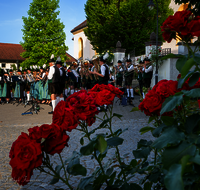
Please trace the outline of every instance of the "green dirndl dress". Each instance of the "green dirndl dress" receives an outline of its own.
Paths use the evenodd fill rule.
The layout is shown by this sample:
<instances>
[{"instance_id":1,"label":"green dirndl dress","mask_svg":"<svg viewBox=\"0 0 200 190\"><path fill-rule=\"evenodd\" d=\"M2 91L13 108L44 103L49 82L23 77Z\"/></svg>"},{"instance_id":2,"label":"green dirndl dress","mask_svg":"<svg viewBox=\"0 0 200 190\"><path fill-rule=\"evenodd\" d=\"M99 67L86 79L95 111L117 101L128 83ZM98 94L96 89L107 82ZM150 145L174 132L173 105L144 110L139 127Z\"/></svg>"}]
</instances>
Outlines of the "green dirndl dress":
<instances>
[{"instance_id":1,"label":"green dirndl dress","mask_svg":"<svg viewBox=\"0 0 200 190\"><path fill-rule=\"evenodd\" d=\"M44 85L43 88L43 93L42 98L44 99L48 99L49 101L50 97L50 96L48 92L48 80L47 80Z\"/></svg>"},{"instance_id":2,"label":"green dirndl dress","mask_svg":"<svg viewBox=\"0 0 200 190\"><path fill-rule=\"evenodd\" d=\"M14 94L14 98L20 98L20 82L16 82L16 84Z\"/></svg>"},{"instance_id":3,"label":"green dirndl dress","mask_svg":"<svg viewBox=\"0 0 200 190\"><path fill-rule=\"evenodd\" d=\"M34 84L34 91L33 95L34 99L38 99L39 93L39 81L36 81Z\"/></svg>"},{"instance_id":4,"label":"green dirndl dress","mask_svg":"<svg viewBox=\"0 0 200 190\"><path fill-rule=\"evenodd\" d=\"M38 99L41 100L43 99L43 84L41 80L38 82Z\"/></svg>"}]
</instances>

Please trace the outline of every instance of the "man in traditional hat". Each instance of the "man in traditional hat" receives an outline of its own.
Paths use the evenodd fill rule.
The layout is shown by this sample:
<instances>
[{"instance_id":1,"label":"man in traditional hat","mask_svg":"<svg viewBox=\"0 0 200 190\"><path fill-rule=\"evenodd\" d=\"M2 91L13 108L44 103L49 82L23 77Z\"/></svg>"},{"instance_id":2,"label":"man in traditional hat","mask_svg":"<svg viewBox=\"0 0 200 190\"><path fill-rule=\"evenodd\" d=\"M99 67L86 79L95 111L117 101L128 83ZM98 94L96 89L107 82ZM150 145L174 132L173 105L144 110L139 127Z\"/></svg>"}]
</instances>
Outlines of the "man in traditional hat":
<instances>
[{"instance_id":1,"label":"man in traditional hat","mask_svg":"<svg viewBox=\"0 0 200 190\"><path fill-rule=\"evenodd\" d=\"M134 92L132 87L132 83L134 72L134 66L130 63L132 63L132 60L131 59L127 59L126 61L127 65L127 70L125 74L125 84L127 88L127 98L129 98L129 103L132 104L131 98L132 99L134 99Z\"/></svg>"},{"instance_id":2,"label":"man in traditional hat","mask_svg":"<svg viewBox=\"0 0 200 190\"><path fill-rule=\"evenodd\" d=\"M50 67L48 77L48 84L49 84L48 88L51 95L52 107L53 111L47 113L52 114L53 114L53 112L57 104L56 100L56 96L59 92L59 88L60 76L60 72L58 67L56 66L55 65L55 61L53 53L49 61L49 65Z\"/></svg>"},{"instance_id":3,"label":"man in traditional hat","mask_svg":"<svg viewBox=\"0 0 200 190\"><path fill-rule=\"evenodd\" d=\"M143 72L144 86L149 89L151 84L151 81L153 73L153 68L151 64L150 66L150 60L147 56L144 60L144 64L145 62Z\"/></svg>"},{"instance_id":4,"label":"man in traditional hat","mask_svg":"<svg viewBox=\"0 0 200 190\"><path fill-rule=\"evenodd\" d=\"M56 62L56 66L59 68L60 74L60 78L59 91L59 95L57 99L57 103L60 101L64 101L64 97L63 92L65 89L65 82L66 74L65 70L62 66L62 62L60 58L60 56Z\"/></svg>"},{"instance_id":5,"label":"man in traditional hat","mask_svg":"<svg viewBox=\"0 0 200 190\"><path fill-rule=\"evenodd\" d=\"M100 73L98 73L98 72L94 70L92 73L92 71L88 71L92 74L95 74L99 76L98 84L103 84L108 85L109 75L109 69L107 65L106 64L106 60L102 57L100 57L99 63L101 67L100 69Z\"/></svg>"},{"instance_id":6,"label":"man in traditional hat","mask_svg":"<svg viewBox=\"0 0 200 190\"><path fill-rule=\"evenodd\" d=\"M117 64L118 62L118 65L115 71L116 77L116 87L121 88L122 88L123 76L123 71L124 71L122 67L122 61L120 60L118 60Z\"/></svg>"}]
</instances>

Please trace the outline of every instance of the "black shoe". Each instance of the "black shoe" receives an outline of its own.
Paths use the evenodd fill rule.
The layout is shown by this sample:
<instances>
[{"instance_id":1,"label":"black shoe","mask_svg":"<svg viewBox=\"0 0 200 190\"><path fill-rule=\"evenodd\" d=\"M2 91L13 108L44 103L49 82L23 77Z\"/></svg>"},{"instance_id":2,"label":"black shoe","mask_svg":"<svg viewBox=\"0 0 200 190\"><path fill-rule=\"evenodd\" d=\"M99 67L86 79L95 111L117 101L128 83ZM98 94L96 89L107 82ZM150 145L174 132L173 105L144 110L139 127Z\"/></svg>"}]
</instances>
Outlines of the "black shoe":
<instances>
[{"instance_id":1,"label":"black shoe","mask_svg":"<svg viewBox=\"0 0 200 190\"><path fill-rule=\"evenodd\" d=\"M134 97L131 97L132 100L134 100Z\"/></svg>"},{"instance_id":2,"label":"black shoe","mask_svg":"<svg viewBox=\"0 0 200 190\"><path fill-rule=\"evenodd\" d=\"M53 111L49 112L47 113L49 114L53 114Z\"/></svg>"}]
</instances>

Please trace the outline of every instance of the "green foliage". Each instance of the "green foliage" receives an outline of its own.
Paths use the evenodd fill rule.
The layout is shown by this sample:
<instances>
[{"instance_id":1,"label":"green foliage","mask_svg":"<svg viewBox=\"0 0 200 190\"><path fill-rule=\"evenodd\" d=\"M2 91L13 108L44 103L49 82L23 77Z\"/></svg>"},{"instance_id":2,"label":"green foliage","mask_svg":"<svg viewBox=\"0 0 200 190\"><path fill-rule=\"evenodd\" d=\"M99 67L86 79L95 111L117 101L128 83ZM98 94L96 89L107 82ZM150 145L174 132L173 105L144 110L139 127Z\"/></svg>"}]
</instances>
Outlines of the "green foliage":
<instances>
[{"instance_id":1,"label":"green foliage","mask_svg":"<svg viewBox=\"0 0 200 190\"><path fill-rule=\"evenodd\" d=\"M153 31L156 32L156 9L150 11L147 6L150 0L139 1L141 0L114 0L110 1L98 0L88 0L85 5L85 9L87 21L87 27L84 31L87 37L90 41L94 49L100 54L108 50L116 48L117 41L120 41L122 44L122 48L125 48L127 54L135 49L136 55L140 55L144 53L145 45L143 43L149 41L150 35ZM169 8L170 0L162 1L163 0L158 0L159 26L163 25L162 24L168 16L173 14L173 10ZM161 35L161 31L159 29L159 38L162 39Z\"/></svg>"},{"instance_id":2,"label":"green foliage","mask_svg":"<svg viewBox=\"0 0 200 190\"><path fill-rule=\"evenodd\" d=\"M43 64L47 64L50 57L53 53L55 57L60 56L63 61L67 60L66 59L66 52L68 49L65 44L66 35L64 32L64 26L62 22L58 19L59 11L55 10L59 8L59 0L44 0L42 1L38 0L34 0L30 5L30 9L28 11L28 17L22 17L24 23L22 31L23 33L23 41L20 43L25 51L21 55L22 57L27 59L20 65L24 68L32 65L37 65L42 66Z\"/></svg>"}]
</instances>

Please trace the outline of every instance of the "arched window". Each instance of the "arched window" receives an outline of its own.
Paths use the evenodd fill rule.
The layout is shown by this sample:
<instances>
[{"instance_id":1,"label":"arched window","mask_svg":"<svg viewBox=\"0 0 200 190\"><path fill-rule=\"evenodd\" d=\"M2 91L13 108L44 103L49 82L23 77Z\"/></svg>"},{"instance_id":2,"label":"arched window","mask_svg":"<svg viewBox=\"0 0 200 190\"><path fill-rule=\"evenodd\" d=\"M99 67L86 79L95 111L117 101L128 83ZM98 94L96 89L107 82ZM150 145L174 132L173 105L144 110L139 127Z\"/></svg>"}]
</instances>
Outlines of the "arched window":
<instances>
[{"instance_id":1,"label":"arched window","mask_svg":"<svg viewBox=\"0 0 200 190\"><path fill-rule=\"evenodd\" d=\"M83 42L82 38L79 38L78 42L79 52L78 50L79 54L79 58L83 57Z\"/></svg>"}]
</instances>

